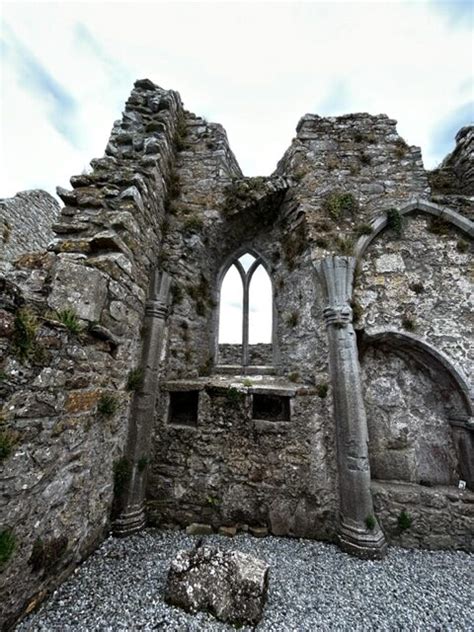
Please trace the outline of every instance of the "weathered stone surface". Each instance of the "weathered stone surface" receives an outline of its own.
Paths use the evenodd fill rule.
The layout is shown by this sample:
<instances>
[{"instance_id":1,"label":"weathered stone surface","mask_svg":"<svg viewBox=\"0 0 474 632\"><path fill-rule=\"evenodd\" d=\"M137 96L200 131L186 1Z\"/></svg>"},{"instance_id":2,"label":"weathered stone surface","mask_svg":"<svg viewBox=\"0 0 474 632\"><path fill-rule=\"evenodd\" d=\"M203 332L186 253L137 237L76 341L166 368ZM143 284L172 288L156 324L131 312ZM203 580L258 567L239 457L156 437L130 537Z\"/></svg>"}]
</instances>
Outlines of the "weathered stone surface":
<instances>
[{"instance_id":1,"label":"weathered stone surface","mask_svg":"<svg viewBox=\"0 0 474 632\"><path fill-rule=\"evenodd\" d=\"M168 576L165 598L169 603L194 612L201 610L209 611L222 621L240 625L245 624L256 625L261 619L267 596L269 567L264 561L249 555L236 551L222 551L216 548L202 546L191 551L180 551L171 564Z\"/></svg>"},{"instance_id":2,"label":"weathered stone surface","mask_svg":"<svg viewBox=\"0 0 474 632\"><path fill-rule=\"evenodd\" d=\"M53 309L59 311L70 308L76 313L79 318L93 322L100 321L102 309L104 308L107 296L107 278L97 270L67 261L60 261L56 266L54 272L53 288L48 298L48 305Z\"/></svg>"},{"instance_id":3,"label":"weathered stone surface","mask_svg":"<svg viewBox=\"0 0 474 632\"><path fill-rule=\"evenodd\" d=\"M24 253L45 249L54 236L52 226L58 216L60 207L56 199L45 191L40 190L21 191L11 198L0 199L0 269L6 269L12 261Z\"/></svg>"},{"instance_id":4,"label":"weathered stone surface","mask_svg":"<svg viewBox=\"0 0 474 632\"><path fill-rule=\"evenodd\" d=\"M474 532L472 528L474 517L474 492L443 486L427 487L409 483L374 481L372 487L376 515L389 542L395 545L408 548L441 549L459 549L474 553ZM402 513L406 516L405 520L401 519Z\"/></svg>"},{"instance_id":5,"label":"weathered stone surface","mask_svg":"<svg viewBox=\"0 0 474 632\"><path fill-rule=\"evenodd\" d=\"M186 527L186 533L190 535L209 535L213 533L213 529L211 525L198 523L194 523Z\"/></svg>"}]
</instances>

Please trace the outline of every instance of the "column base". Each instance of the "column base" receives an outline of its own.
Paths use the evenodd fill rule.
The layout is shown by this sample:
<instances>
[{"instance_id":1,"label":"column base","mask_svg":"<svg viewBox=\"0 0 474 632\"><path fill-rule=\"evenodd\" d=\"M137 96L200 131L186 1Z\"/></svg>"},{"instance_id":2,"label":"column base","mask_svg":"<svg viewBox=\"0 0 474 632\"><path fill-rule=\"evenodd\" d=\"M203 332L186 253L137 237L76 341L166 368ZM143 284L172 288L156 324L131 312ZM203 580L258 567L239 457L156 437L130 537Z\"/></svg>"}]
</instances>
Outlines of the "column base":
<instances>
[{"instance_id":1,"label":"column base","mask_svg":"<svg viewBox=\"0 0 474 632\"><path fill-rule=\"evenodd\" d=\"M124 537L139 531L145 527L146 523L145 511L143 505L138 508L124 511L112 524L112 532L115 537Z\"/></svg>"},{"instance_id":2,"label":"column base","mask_svg":"<svg viewBox=\"0 0 474 632\"><path fill-rule=\"evenodd\" d=\"M386 555L387 549L387 544L383 533L378 524L375 529L370 531L362 527L354 525L349 525L343 522L340 526L338 536L340 548L350 554L365 559L381 559Z\"/></svg>"}]
</instances>

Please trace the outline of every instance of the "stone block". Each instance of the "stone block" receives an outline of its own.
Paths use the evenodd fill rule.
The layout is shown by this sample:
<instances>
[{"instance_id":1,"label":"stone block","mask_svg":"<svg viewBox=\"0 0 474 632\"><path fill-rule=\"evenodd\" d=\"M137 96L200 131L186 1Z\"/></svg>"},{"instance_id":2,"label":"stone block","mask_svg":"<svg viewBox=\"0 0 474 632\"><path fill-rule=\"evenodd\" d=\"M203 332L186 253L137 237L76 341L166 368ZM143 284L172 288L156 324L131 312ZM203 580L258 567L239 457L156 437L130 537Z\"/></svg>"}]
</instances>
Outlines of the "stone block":
<instances>
[{"instance_id":1,"label":"stone block","mask_svg":"<svg viewBox=\"0 0 474 632\"><path fill-rule=\"evenodd\" d=\"M213 529L211 525L199 523L194 523L186 527L186 533L189 535L210 535L213 533Z\"/></svg>"},{"instance_id":2,"label":"stone block","mask_svg":"<svg viewBox=\"0 0 474 632\"><path fill-rule=\"evenodd\" d=\"M218 532L221 535L225 535L223 536L231 537L235 536L237 532L237 528L234 526L235 527L226 526L223 526L219 527Z\"/></svg>"},{"instance_id":3,"label":"stone block","mask_svg":"<svg viewBox=\"0 0 474 632\"><path fill-rule=\"evenodd\" d=\"M107 277L97 270L67 261L60 261L55 268L51 292L48 298L48 304L51 309L59 311L68 308L73 309L79 318L90 321L99 321L107 296Z\"/></svg>"},{"instance_id":4,"label":"stone block","mask_svg":"<svg viewBox=\"0 0 474 632\"><path fill-rule=\"evenodd\" d=\"M259 538L265 537L268 536L268 528L266 527L249 527L249 533L253 536Z\"/></svg>"},{"instance_id":5,"label":"stone block","mask_svg":"<svg viewBox=\"0 0 474 632\"><path fill-rule=\"evenodd\" d=\"M260 621L266 601L268 588L268 564L262 560L237 551L222 551L213 547L203 546L189 551L180 550L171 564L166 585L165 600L169 603L192 612L200 611L209 611L219 620L239 625L246 624L255 625Z\"/></svg>"}]
</instances>

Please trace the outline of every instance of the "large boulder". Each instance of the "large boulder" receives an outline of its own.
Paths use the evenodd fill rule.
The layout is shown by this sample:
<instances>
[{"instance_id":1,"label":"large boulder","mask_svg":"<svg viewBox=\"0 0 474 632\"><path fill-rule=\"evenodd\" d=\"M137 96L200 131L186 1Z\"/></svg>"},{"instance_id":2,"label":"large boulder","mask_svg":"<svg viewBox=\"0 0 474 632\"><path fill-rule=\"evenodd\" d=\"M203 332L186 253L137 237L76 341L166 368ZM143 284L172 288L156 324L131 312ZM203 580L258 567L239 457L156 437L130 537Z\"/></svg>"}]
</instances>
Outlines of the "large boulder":
<instances>
[{"instance_id":1,"label":"large boulder","mask_svg":"<svg viewBox=\"0 0 474 632\"><path fill-rule=\"evenodd\" d=\"M235 551L224 551L208 546L201 546L193 550L180 550L171 564L168 576L165 598L168 603L192 612L200 610L209 611L222 621L237 624L249 624L254 625L260 621L267 596L269 566L263 561L250 555Z\"/></svg>"}]
</instances>

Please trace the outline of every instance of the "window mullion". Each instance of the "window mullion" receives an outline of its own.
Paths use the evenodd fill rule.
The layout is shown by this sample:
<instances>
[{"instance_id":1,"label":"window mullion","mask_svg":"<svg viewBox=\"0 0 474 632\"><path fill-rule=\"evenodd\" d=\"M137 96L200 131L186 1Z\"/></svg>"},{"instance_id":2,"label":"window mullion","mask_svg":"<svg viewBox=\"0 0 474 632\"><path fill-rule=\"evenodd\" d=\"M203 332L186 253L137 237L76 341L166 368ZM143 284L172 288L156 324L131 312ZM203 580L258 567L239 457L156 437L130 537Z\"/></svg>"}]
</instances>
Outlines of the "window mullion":
<instances>
[{"instance_id":1,"label":"window mullion","mask_svg":"<svg viewBox=\"0 0 474 632\"><path fill-rule=\"evenodd\" d=\"M242 326L243 324L242 341L242 363L243 367L248 366L249 362L248 342L249 338L249 276L245 274L245 278L243 280L244 289L243 302L243 319Z\"/></svg>"}]
</instances>

